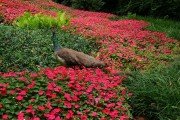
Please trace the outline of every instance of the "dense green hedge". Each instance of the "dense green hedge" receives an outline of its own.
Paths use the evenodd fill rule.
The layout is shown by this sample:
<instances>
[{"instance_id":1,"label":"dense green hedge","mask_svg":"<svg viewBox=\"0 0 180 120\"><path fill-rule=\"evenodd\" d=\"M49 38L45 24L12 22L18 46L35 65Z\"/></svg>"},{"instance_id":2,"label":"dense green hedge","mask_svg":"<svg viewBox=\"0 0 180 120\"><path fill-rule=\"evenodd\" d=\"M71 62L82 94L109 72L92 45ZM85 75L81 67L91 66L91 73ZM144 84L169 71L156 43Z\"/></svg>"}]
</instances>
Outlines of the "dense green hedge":
<instances>
[{"instance_id":1,"label":"dense green hedge","mask_svg":"<svg viewBox=\"0 0 180 120\"><path fill-rule=\"evenodd\" d=\"M102 6L106 3L102 1L104 0L53 0L56 2L61 3L65 5L70 6L77 9L88 10L93 11L97 11L101 10Z\"/></svg>"},{"instance_id":2,"label":"dense green hedge","mask_svg":"<svg viewBox=\"0 0 180 120\"><path fill-rule=\"evenodd\" d=\"M96 11L98 10L103 11L114 13L119 15L126 14L129 12L135 13L141 15L149 15L159 17L166 17L176 19L180 19L180 0L88 0L90 1L84 0L72 0L74 1L68 0L53 0L65 5L73 7L80 9Z\"/></svg>"},{"instance_id":3,"label":"dense green hedge","mask_svg":"<svg viewBox=\"0 0 180 120\"><path fill-rule=\"evenodd\" d=\"M116 13L121 14L129 12L131 12L142 15L150 15L154 16L163 17L178 18L176 19L180 18L180 1L178 0L118 0L118 4L116 9L115 10Z\"/></svg>"},{"instance_id":4,"label":"dense green hedge","mask_svg":"<svg viewBox=\"0 0 180 120\"><path fill-rule=\"evenodd\" d=\"M35 66L36 65L44 67L52 67L57 66L59 65L53 56L53 47L51 39L51 31L46 29L28 30L30 29L22 29L15 27L1 24L0 27L0 71L3 72L8 71L12 71L16 70L17 71L21 71L25 69L35 71L37 70ZM94 51L95 53L96 49L92 46L94 45L88 41L77 35L71 35L70 33L63 31L59 31L58 34L59 38L61 42L62 46L74 49L89 54L89 53Z\"/></svg>"}]
</instances>

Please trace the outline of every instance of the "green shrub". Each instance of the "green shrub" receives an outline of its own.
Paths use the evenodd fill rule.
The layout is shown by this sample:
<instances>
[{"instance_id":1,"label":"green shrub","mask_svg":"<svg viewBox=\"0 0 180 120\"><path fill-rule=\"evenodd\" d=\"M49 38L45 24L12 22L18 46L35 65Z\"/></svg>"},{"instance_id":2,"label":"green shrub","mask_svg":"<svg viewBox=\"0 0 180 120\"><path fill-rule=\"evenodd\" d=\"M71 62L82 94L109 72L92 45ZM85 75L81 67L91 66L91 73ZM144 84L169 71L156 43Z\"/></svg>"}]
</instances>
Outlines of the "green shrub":
<instances>
[{"instance_id":1,"label":"green shrub","mask_svg":"<svg viewBox=\"0 0 180 120\"><path fill-rule=\"evenodd\" d=\"M180 110L180 61L180 57L179 59L167 67L158 67L152 71L148 73L136 74L134 79L133 77L133 79L129 77L126 82L127 88L131 91L133 91L133 95L130 100L131 105L133 110L134 115L144 115L150 119L155 120L179 120L180 116L179 112Z\"/></svg>"},{"instance_id":2,"label":"green shrub","mask_svg":"<svg viewBox=\"0 0 180 120\"><path fill-rule=\"evenodd\" d=\"M161 17L166 17L178 19L180 18L179 10L180 8L179 3L180 5L180 1L178 0L168 1L170 0L126 0L118 0L118 4L116 8L113 10L118 14L127 14L125 13L132 12L141 15L149 15Z\"/></svg>"},{"instance_id":3,"label":"green shrub","mask_svg":"<svg viewBox=\"0 0 180 120\"><path fill-rule=\"evenodd\" d=\"M19 27L24 28L28 27L29 28L45 28L56 27L60 27L60 28L65 25L67 25L71 22L69 22L70 19L65 16L65 13L58 12L57 17L52 17L47 15L43 15L40 13L33 15L31 13L27 12L25 12L24 15L16 19L15 25L17 25Z\"/></svg>"},{"instance_id":4,"label":"green shrub","mask_svg":"<svg viewBox=\"0 0 180 120\"><path fill-rule=\"evenodd\" d=\"M17 71L24 70L26 69L35 71L37 70L36 65L43 67L52 67L57 66L59 65L55 59L53 57L53 48L51 38L51 31L48 29L37 29L35 30L23 29L11 26L8 26L1 24L0 27L0 71ZM91 52L96 52L96 50L93 46L94 44L77 35L72 35L68 32L62 31L59 30L58 35L61 42L61 45L65 47L74 49L88 54Z\"/></svg>"},{"instance_id":5,"label":"green shrub","mask_svg":"<svg viewBox=\"0 0 180 120\"><path fill-rule=\"evenodd\" d=\"M70 6L77 9L88 10L93 11L97 11L101 10L102 6L106 3L102 1L104 0L53 0L56 2L62 3L62 4Z\"/></svg>"}]
</instances>

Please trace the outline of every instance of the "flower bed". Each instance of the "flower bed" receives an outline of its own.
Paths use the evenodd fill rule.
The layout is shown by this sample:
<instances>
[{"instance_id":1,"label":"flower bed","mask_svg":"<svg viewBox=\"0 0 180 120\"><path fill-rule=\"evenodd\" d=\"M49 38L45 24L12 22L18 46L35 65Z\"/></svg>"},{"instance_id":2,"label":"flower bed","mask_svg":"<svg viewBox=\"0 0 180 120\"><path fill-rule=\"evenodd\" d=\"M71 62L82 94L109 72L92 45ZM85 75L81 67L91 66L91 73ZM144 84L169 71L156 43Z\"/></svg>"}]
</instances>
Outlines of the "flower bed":
<instances>
[{"instance_id":1,"label":"flower bed","mask_svg":"<svg viewBox=\"0 0 180 120\"><path fill-rule=\"evenodd\" d=\"M117 76L109 76L103 72L99 69L84 69L80 70L68 69L64 67L57 67L53 69L48 68L42 70L38 73L31 73L27 71L17 72L1 73L0 80L1 81L0 88L0 113L3 119L16 119L21 120L25 119L27 120L34 119L32 120L45 119L51 120L56 119L56 120L65 119L77 119L86 120L87 118L104 120L115 119L117 118L123 120L130 117L127 114L128 106L125 101L127 97L132 94L127 95L125 88L121 87L121 83L124 78Z\"/></svg>"}]
</instances>

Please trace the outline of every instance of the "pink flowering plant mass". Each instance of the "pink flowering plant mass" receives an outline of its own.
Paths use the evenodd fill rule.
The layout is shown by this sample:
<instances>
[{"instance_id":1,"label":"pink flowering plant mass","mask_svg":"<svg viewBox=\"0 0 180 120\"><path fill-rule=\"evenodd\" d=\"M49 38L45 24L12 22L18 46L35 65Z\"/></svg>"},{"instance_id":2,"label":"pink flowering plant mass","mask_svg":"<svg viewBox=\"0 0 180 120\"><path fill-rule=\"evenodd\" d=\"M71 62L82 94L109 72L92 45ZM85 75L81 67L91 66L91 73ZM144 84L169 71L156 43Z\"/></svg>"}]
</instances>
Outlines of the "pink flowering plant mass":
<instances>
[{"instance_id":1,"label":"pink flowering plant mass","mask_svg":"<svg viewBox=\"0 0 180 120\"><path fill-rule=\"evenodd\" d=\"M97 68L91 69L87 68L81 69L75 69L63 67L47 68L35 73L32 73L27 70L20 72L15 72L0 73L0 119L7 120L7 119L11 120L15 119L22 120L73 120L84 120L88 119L101 120L125 120L131 118L130 107L127 103L127 99L133 94L128 92L128 90L122 86L122 81L127 78L120 76L115 76L110 73L115 73L120 70L126 70L128 71L136 69L141 70L147 70L150 68L159 64L163 64L173 59L176 55L180 53L180 44L175 40L167 37L164 33L145 30L143 29L150 24L144 21L132 20L123 20L113 21L108 19L111 17L116 17L115 15L106 13L77 10L52 2L52 0L34 0L30 1L18 0L0 0L0 13L5 23L11 24L15 24L15 19L21 16L26 12L29 12L33 15L39 13L55 17L57 16L58 11L66 11L67 15L72 17L70 26L65 26L61 29L71 32L73 34L79 34L87 38L87 40L96 40L96 44L100 46L98 53L92 53L96 58L102 60L109 65L103 70Z\"/></svg>"},{"instance_id":2,"label":"pink flowering plant mass","mask_svg":"<svg viewBox=\"0 0 180 120\"><path fill-rule=\"evenodd\" d=\"M33 120L47 119L50 120L78 119L82 120L91 119L99 119L104 120L115 119L117 118L122 120L131 117L127 115L128 105L125 101L132 94L127 94L125 88L121 86L121 83L124 78L119 76L109 76L103 72L99 69L94 70L90 69L75 70L70 68L62 67L57 67L53 69L48 68L42 70L38 73L31 73L27 71L17 72L1 73L0 96L0 108L2 119Z\"/></svg>"}]
</instances>

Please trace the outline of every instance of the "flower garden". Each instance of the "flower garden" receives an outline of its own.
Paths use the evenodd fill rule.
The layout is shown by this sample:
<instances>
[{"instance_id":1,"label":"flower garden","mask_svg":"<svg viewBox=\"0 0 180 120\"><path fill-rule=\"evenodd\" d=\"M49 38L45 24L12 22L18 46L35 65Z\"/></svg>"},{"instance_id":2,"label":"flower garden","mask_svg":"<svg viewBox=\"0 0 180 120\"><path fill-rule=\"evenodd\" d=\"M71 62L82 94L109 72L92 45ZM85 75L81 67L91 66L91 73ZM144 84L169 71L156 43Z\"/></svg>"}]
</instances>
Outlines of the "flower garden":
<instances>
[{"instance_id":1,"label":"flower garden","mask_svg":"<svg viewBox=\"0 0 180 120\"><path fill-rule=\"evenodd\" d=\"M126 76L115 76L114 74L120 71L130 71L137 70L144 72L154 68L158 65L165 65L169 62L174 60L180 52L180 43L176 40L167 37L167 35L161 32L153 32L145 29L150 23L140 20L110 20L109 18L118 17L114 15L106 13L77 10L55 3L50 0L34 0L30 1L18 0L0 0L0 15L3 19L3 24L7 24L15 27L16 19L21 16L27 11L33 14L41 13L49 16L56 17L59 10L60 11L65 11L68 17L70 17L70 25L61 27L64 31L68 31L72 35L79 35L89 41L94 42L99 49L95 52L91 52L92 55L108 64L108 67L103 69L95 68L74 69L61 66L51 67L51 66L43 68L43 66L40 67L37 72L21 69L18 71L7 70L6 72L0 72L0 118L4 120L8 119L29 120L38 120L42 119L53 120L65 120L63 119L72 120L92 120L96 119L103 120L127 120L132 118L130 111L131 107L127 101L133 94L126 88L122 85L122 81L126 80ZM3 60L0 64L0 68L3 64Z\"/></svg>"}]
</instances>

